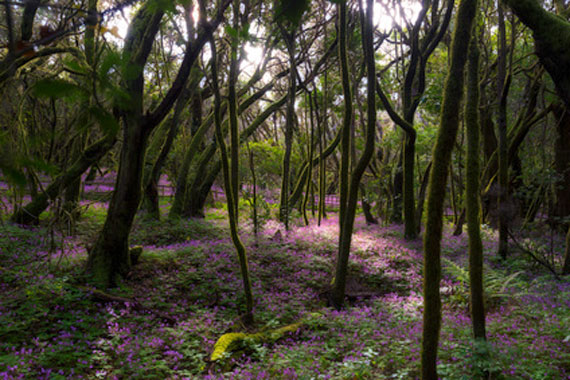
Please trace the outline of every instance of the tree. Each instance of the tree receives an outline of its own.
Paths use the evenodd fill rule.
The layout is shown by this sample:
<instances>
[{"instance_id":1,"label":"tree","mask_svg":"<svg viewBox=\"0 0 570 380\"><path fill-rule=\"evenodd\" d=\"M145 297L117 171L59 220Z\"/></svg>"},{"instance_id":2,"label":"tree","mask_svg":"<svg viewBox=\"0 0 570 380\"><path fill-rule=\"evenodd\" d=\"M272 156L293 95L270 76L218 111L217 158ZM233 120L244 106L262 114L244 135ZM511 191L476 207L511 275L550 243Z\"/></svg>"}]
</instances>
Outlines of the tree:
<instances>
[{"instance_id":1,"label":"tree","mask_svg":"<svg viewBox=\"0 0 570 380\"><path fill-rule=\"evenodd\" d=\"M469 253L470 303L474 338L485 340L485 315L483 297L483 250L480 232L481 217L480 208L480 185L479 181L480 173L479 163L480 159L480 131L478 113L479 115L479 52L477 35L471 37L467 75L467 92L465 108L465 122L467 137L466 175L465 194L465 201L469 244L468 255Z\"/></svg>"},{"instance_id":2,"label":"tree","mask_svg":"<svg viewBox=\"0 0 570 380\"><path fill-rule=\"evenodd\" d=\"M498 110L497 125L498 123L498 175L499 179L498 184L498 222L499 236L498 253L501 258L506 259L508 252L508 217L507 212L508 184L507 127L507 97L510 84L510 76L507 77L507 56L505 19L502 5L498 4L499 47L497 63L498 67L497 74L497 96L500 100Z\"/></svg>"},{"instance_id":3,"label":"tree","mask_svg":"<svg viewBox=\"0 0 570 380\"><path fill-rule=\"evenodd\" d=\"M456 139L459 122L459 106L462 98L464 81L464 69L467 58L467 49L471 38L471 31L477 8L477 0L461 0L457 13L451 48L451 60L444 91L441 113L440 126L433 152L432 167L430 174L427 203L427 218L424 242L424 277L423 281L424 305L421 362L422 380L437 380L437 354L441 321L441 301L439 291L441 275L441 264L440 259L444 197L446 186L452 150Z\"/></svg>"},{"instance_id":4,"label":"tree","mask_svg":"<svg viewBox=\"0 0 570 380\"><path fill-rule=\"evenodd\" d=\"M206 22L204 13L201 18L202 23L194 41L189 42L177 75L168 91L156 108L151 112L145 112L143 105L144 79L144 68L165 11L163 4L154 0L149 0L143 4L130 24L123 51L126 62L123 69L124 88L130 99L129 107L117 110L123 125L123 142L115 187L104 225L89 253L86 269L98 287L106 288L116 284L117 277L126 275L130 269L131 263L128 247L128 237L141 197L141 185L145 151L150 134L154 129L169 113L185 84L193 64L206 41L208 36L221 22L224 10L229 6L230 0L226 0L221 3L212 21Z\"/></svg>"},{"instance_id":5,"label":"tree","mask_svg":"<svg viewBox=\"0 0 570 380\"><path fill-rule=\"evenodd\" d=\"M351 174L346 196L345 205L341 204L341 211L344 206L344 212L340 217L341 226L340 230L339 243L335 275L331 297L333 306L338 309L343 308L349 257L359 188L361 179L374 153L374 146L376 123L375 87L376 83L373 37L374 32L373 21L373 0L367 0L365 16L361 0L359 3L361 15L362 39L367 75L367 109L366 140L363 153ZM346 9L341 3L339 21L341 32L346 19ZM346 56L341 51L341 65L346 65ZM345 36L340 33L339 46L344 45ZM345 97L345 104L351 101L351 97ZM343 72L343 86L348 83L344 83L345 68Z\"/></svg>"},{"instance_id":6,"label":"tree","mask_svg":"<svg viewBox=\"0 0 570 380\"><path fill-rule=\"evenodd\" d=\"M401 115L397 113L382 89L378 80L377 85L377 92L390 117L405 133L403 145L403 192L405 235L405 239L414 239L417 235L419 226L416 225L414 186L414 164L416 153L416 131L414 127L415 114L422 100L422 96L426 88L426 69L429 58L447 31L453 10L454 0L446 2L445 8L438 9L440 2L423 2L423 7L413 25L408 24L409 30L403 39L409 46L409 59L402 88L402 110ZM431 20L426 16L431 9ZM398 27L400 33L405 34L401 27ZM394 212L399 213L399 205ZM421 36L422 26L425 30ZM401 194L395 194L398 198Z\"/></svg>"},{"instance_id":7,"label":"tree","mask_svg":"<svg viewBox=\"0 0 570 380\"><path fill-rule=\"evenodd\" d=\"M216 133L216 140L220 151L227 204L228 208L228 216L232 241L236 249L239 259L246 301L246 312L243 318L245 324L253 324L253 298L249 273L246 249L239 237L237 229L237 222L238 214L236 209L238 203L234 198L237 194L235 178L230 175L230 164L222 130L221 111L221 96L218 84L217 59L217 51L213 37L210 37L210 43L212 55L212 83L215 97L214 114ZM235 81L230 80L229 98L228 98L230 113L229 117L236 119L230 124L232 151L238 148L232 146L239 144L237 137L237 114L235 92ZM234 13L234 20L237 27L237 18L239 10L239 4L236 0L233 5ZM235 39L231 43L236 45L231 49L237 54L237 42ZM238 162L232 162L232 168L238 166ZM236 155L232 160L238 160Z\"/></svg>"}]
</instances>

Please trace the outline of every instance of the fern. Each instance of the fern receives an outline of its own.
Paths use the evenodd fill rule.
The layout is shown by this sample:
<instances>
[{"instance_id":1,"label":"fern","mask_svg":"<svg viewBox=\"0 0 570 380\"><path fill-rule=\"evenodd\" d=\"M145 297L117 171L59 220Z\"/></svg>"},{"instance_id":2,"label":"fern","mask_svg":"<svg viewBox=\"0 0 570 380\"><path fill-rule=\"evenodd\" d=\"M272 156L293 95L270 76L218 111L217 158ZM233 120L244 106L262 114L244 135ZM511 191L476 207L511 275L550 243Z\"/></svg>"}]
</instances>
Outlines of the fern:
<instances>
[{"instance_id":1,"label":"fern","mask_svg":"<svg viewBox=\"0 0 570 380\"><path fill-rule=\"evenodd\" d=\"M508 288L516 288L520 289L526 287L525 283L518 278L523 272L519 271L508 275L499 270L495 270L485 265L484 270L483 282L484 288L484 295L487 306L497 302L505 298L517 298L524 294L524 292L518 292L514 293L508 292ZM460 283L460 287L457 293L452 296L452 301L461 304L467 305L469 301L469 293L470 285L468 269L446 258L442 258L444 265L444 270L452 277Z\"/></svg>"}]
</instances>

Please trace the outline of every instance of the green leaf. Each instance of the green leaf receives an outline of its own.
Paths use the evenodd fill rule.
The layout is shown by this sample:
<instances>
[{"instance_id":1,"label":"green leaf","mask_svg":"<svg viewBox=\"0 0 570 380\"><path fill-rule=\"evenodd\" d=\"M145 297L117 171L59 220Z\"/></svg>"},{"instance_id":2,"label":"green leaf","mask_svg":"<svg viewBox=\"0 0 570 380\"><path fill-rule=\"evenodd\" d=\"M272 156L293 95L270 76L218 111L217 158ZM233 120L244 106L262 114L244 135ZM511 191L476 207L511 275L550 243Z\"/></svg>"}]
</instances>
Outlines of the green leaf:
<instances>
[{"instance_id":1,"label":"green leaf","mask_svg":"<svg viewBox=\"0 0 570 380\"><path fill-rule=\"evenodd\" d=\"M7 182L15 186L20 188L24 188L27 182L25 174L22 170L12 166L5 166L0 161L0 171L3 175Z\"/></svg>"},{"instance_id":2,"label":"green leaf","mask_svg":"<svg viewBox=\"0 0 570 380\"><path fill-rule=\"evenodd\" d=\"M226 34L227 34L231 37L235 39L238 38L238 34L237 30L232 27L228 25L224 28Z\"/></svg>"},{"instance_id":3,"label":"green leaf","mask_svg":"<svg viewBox=\"0 0 570 380\"><path fill-rule=\"evenodd\" d=\"M96 106L92 106L89 110L91 114L97 121L101 127L101 128L106 134L111 135L116 134L120 128L119 124L113 115L104 109L100 107Z\"/></svg>"},{"instance_id":4,"label":"green leaf","mask_svg":"<svg viewBox=\"0 0 570 380\"><path fill-rule=\"evenodd\" d=\"M36 83L33 88L33 92L36 96L40 97L55 98L71 98L79 95L80 96L86 95L86 91L77 85L63 80L55 79L43 79Z\"/></svg>"},{"instance_id":5,"label":"green leaf","mask_svg":"<svg viewBox=\"0 0 570 380\"><path fill-rule=\"evenodd\" d=\"M58 173L59 169L56 165L50 163L39 157L24 157L21 161L22 166L32 168L37 171L45 173L50 175L54 175Z\"/></svg>"},{"instance_id":6,"label":"green leaf","mask_svg":"<svg viewBox=\"0 0 570 380\"><path fill-rule=\"evenodd\" d=\"M298 26L304 13L309 9L310 5L310 0L277 0L276 13L276 18L279 19L283 18L291 23L294 27Z\"/></svg>"},{"instance_id":7,"label":"green leaf","mask_svg":"<svg viewBox=\"0 0 570 380\"><path fill-rule=\"evenodd\" d=\"M122 62L121 55L114 51L112 51L105 55L100 65L98 73L100 78L104 78L108 75L110 70L115 66L119 66Z\"/></svg>"},{"instance_id":8,"label":"green leaf","mask_svg":"<svg viewBox=\"0 0 570 380\"><path fill-rule=\"evenodd\" d=\"M242 27L239 32L239 38L245 41L249 41L251 36L249 34L250 23L245 23Z\"/></svg>"},{"instance_id":9,"label":"green leaf","mask_svg":"<svg viewBox=\"0 0 570 380\"><path fill-rule=\"evenodd\" d=\"M74 59L66 59L64 62L64 66L69 70L79 74L84 74L84 75L88 74L88 68L83 65L78 61Z\"/></svg>"}]
</instances>

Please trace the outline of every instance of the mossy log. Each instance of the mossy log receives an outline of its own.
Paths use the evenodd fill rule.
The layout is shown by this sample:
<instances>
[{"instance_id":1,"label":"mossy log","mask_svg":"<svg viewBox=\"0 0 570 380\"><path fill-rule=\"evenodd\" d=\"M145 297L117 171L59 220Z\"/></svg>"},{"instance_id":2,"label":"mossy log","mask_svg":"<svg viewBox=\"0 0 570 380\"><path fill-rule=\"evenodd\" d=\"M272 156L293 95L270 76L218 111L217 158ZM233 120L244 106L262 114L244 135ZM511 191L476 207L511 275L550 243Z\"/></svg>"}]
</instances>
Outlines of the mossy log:
<instances>
[{"instance_id":1,"label":"mossy log","mask_svg":"<svg viewBox=\"0 0 570 380\"><path fill-rule=\"evenodd\" d=\"M308 317L303 318L301 321L278 328L254 333L233 332L224 334L219 338L215 344L211 355L209 361L214 362L227 357L233 352L242 349L247 340L248 341L255 344L268 343L274 343L283 338L286 334L295 332L298 330L309 321L322 316L318 313L310 313Z\"/></svg>"}]
</instances>

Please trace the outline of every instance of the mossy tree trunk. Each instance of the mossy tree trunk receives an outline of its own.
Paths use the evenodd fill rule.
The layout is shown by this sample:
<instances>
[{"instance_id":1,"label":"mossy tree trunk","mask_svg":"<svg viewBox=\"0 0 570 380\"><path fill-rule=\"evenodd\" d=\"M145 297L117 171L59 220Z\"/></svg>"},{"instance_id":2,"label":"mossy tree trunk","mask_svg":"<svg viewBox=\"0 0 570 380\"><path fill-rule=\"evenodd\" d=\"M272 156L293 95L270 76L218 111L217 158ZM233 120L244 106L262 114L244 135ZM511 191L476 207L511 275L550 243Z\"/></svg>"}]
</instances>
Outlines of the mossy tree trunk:
<instances>
[{"instance_id":1,"label":"mossy tree trunk","mask_svg":"<svg viewBox=\"0 0 570 380\"><path fill-rule=\"evenodd\" d=\"M236 86L238 78L238 68L239 64L238 55L238 47L239 41L238 37L239 25L239 3L234 0L233 9L233 28L235 33L230 36L230 62L229 73L228 96L229 121L230 137L230 187L232 194L231 198L234 203L233 208L235 215L235 223L238 224L239 220L239 135L238 115L237 104ZM218 80L215 76L214 80ZM294 62L294 55L292 59Z\"/></svg>"},{"instance_id":2,"label":"mossy tree trunk","mask_svg":"<svg viewBox=\"0 0 570 380\"><path fill-rule=\"evenodd\" d=\"M62 191L79 178L92 165L99 161L112 147L116 140L115 134L105 136L85 149L79 156L77 160L64 172L57 176L53 182L42 192L37 194L30 202L23 207L16 209L10 219L14 222L27 225L38 223L40 214L49 206L49 202L54 200L60 195Z\"/></svg>"},{"instance_id":3,"label":"mossy tree trunk","mask_svg":"<svg viewBox=\"0 0 570 380\"><path fill-rule=\"evenodd\" d=\"M239 237L237 227L237 213L234 209L236 204L233 199L234 193L230 173L230 164L222 130L221 109L221 96L218 84L217 59L217 51L213 37L211 35L210 42L212 57L212 84L214 92L214 119L216 140L220 153L228 212L231 238L238 255L242 277L246 302L246 311L243 319L245 323L250 324L253 322L253 298L246 251L245 247ZM235 102L237 99L230 97L229 102ZM239 6L236 1L234 4L234 9Z\"/></svg>"},{"instance_id":4,"label":"mossy tree trunk","mask_svg":"<svg viewBox=\"0 0 570 380\"><path fill-rule=\"evenodd\" d=\"M321 123L318 124L318 142L319 152L318 157L320 157L319 166L319 180L318 225L320 226L323 218L326 218L326 207L325 203L326 189L326 174L325 159L323 153L323 148L326 136L326 130L328 126L328 103L327 99L328 93L328 71L325 67L323 89L322 112ZM327 29L325 25L325 41L327 36Z\"/></svg>"},{"instance_id":5,"label":"mossy tree trunk","mask_svg":"<svg viewBox=\"0 0 570 380\"><path fill-rule=\"evenodd\" d=\"M341 158L339 180L340 180L339 191L339 221L341 230L347 205L349 186L350 156L352 120L353 116L352 93L349 76L349 70L347 52L347 45L348 41L347 32L347 3L343 1L337 7L338 16L339 52L340 71L343 91L343 120L341 128Z\"/></svg>"},{"instance_id":6,"label":"mossy tree trunk","mask_svg":"<svg viewBox=\"0 0 570 380\"><path fill-rule=\"evenodd\" d=\"M423 272L424 304L421 361L422 380L437 380L437 356L441 318L441 302L439 290L441 275L441 264L440 257L443 219L443 210L446 186L452 150L456 139L459 123L459 108L463 94L464 78L464 70L473 22L477 7L477 0L461 0L457 13L451 49L451 60L444 90L439 130L433 152L432 167L430 174L427 203L427 219L424 240L424 268Z\"/></svg>"},{"instance_id":7,"label":"mossy tree trunk","mask_svg":"<svg viewBox=\"0 0 570 380\"><path fill-rule=\"evenodd\" d=\"M350 177L350 185L348 191L345 210L341 224L340 237L334 282L331 297L332 304L337 309L343 308L350 249L359 189L361 179L374 153L374 145L376 125L376 116L375 87L376 83L375 76L375 66L373 42L374 27L372 22L373 16L373 0L366 0L366 16L362 15L362 2L360 2L361 21L363 33L362 40L367 76L367 104L366 139L364 150ZM343 44L342 36L339 42ZM345 98L345 103L351 99Z\"/></svg>"},{"instance_id":8,"label":"mossy tree trunk","mask_svg":"<svg viewBox=\"0 0 570 380\"><path fill-rule=\"evenodd\" d=\"M295 103L296 85L295 39L295 31L287 32L282 26L282 32L288 52L290 64L289 87L289 96L286 113L285 136L285 149L282 164L281 189L279 211L279 218L284 224L287 231L289 223L289 215L290 209L289 202L291 174L291 170L290 166L291 162L292 145L293 131L296 125Z\"/></svg>"},{"instance_id":9,"label":"mossy tree trunk","mask_svg":"<svg viewBox=\"0 0 570 380\"><path fill-rule=\"evenodd\" d=\"M402 92L402 112L400 116L394 109L377 82L377 90L383 103L391 118L404 132L402 151L394 178L394 187L393 212L392 219L397 222L401 222L402 204L405 228L404 237L409 240L416 239L419 230L416 225L415 182L414 178L417 132L413 126L416 111L421 101L426 85L426 67L429 58L447 31L451 18L454 1L444 2L423 2L423 6L405 39L409 47L409 60L407 64Z\"/></svg>"},{"instance_id":10,"label":"mossy tree trunk","mask_svg":"<svg viewBox=\"0 0 570 380\"><path fill-rule=\"evenodd\" d=\"M560 181L556 187L556 197L555 216L562 219L570 216L570 108L559 104L553 107L553 112L557 120L556 126L558 135L555 144L555 169L560 177ZM563 226L570 225L570 221L563 222Z\"/></svg>"},{"instance_id":11,"label":"mossy tree trunk","mask_svg":"<svg viewBox=\"0 0 570 380\"><path fill-rule=\"evenodd\" d=\"M480 132L478 115L479 97L479 51L477 37L475 34L471 40L469 56L467 79L467 96L465 108L465 122L467 138L466 179L465 200L469 246L469 266L471 310L473 333L475 339L486 340L485 327L485 315L483 297L483 250L480 231L481 216L480 209L480 184L479 180L480 172Z\"/></svg>"},{"instance_id":12,"label":"mossy tree trunk","mask_svg":"<svg viewBox=\"0 0 570 380\"><path fill-rule=\"evenodd\" d=\"M566 237L565 255L564 260L562 272L563 275L570 275L570 228L569 226L568 231Z\"/></svg>"},{"instance_id":13,"label":"mossy tree trunk","mask_svg":"<svg viewBox=\"0 0 570 380\"><path fill-rule=\"evenodd\" d=\"M314 105L313 101L314 99L316 104L316 88L313 95L309 92L305 99L309 106L309 126L310 130L308 134L308 155L307 162L311 163L313 161L314 149ZM304 198L302 202L302 212L305 224L305 225L309 226L309 220L307 214L307 206L309 198L312 196L312 175L313 171L311 166L308 171L307 179L305 187L305 194ZM305 125L308 123L305 119ZM314 204L314 198L313 201Z\"/></svg>"},{"instance_id":14,"label":"mossy tree trunk","mask_svg":"<svg viewBox=\"0 0 570 380\"><path fill-rule=\"evenodd\" d=\"M533 31L536 51L540 61L544 66L552 78L558 94L567 106L570 108L570 23L562 18L545 10L539 1L535 0L502 0L503 3L507 4L522 22Z\"/></svg>"},{"instance_id":15,"label":"mossy tree trunk","mask_svg":"<svg viewBox=\"0 0 570 380\"><path fill-rule=\"evenodd\" d=\"M175 139L178 134L181 116L190 99L198 95L199 90L194 90L197 88L199 80L202 76L197 69L192 69L191 78L176 102L172 115L165 121L166 135L165 139L162 138L158 141L162 144L156 157L148 157L150 152L147 152L147 161L148 169L146 169L143 179L143 202L141 207L152 219L160 220L159 201L159 191L158 189L160 177L164 165L173 145ZM199 112L193 106L192 114ZM194 117L192 120L194 126Z\"/></svg>"},{"instance_id":16,"label":"mossy tree trunk","mask_svg":"<svg viewBox=\"0 0 570 380\"><path fill-rule=\"evenodd\" d=\"M144 163L144 156L149 136L155 127L160 124L172 108L186 83L193 64L206 41L208 36L221 22L224 10L229 6L230 0L226 0L221 3L214 19L209 22L205 20L195 39L189 42L178 72L171 86L156 108L151 112L143 113L144 69L164 12L160 4L153 0L149 0L143 4L131 23L124 45L123 56L127 58L124 87L130 98L129 108L120 110L123 127L123 142L115 187L104 225L89 253L86 269L96 287L106 288L115 285L118 278L128 273L131 265L128 249L128 240L132 224L141 199L142 174ZM202 12L202 19L207 18ZM136 69L136 76L131 72Z\"/></svg>"},{"instance_id":17,"label":"mossy tree trunk","mask_svg":"<svg viewBox=\"0 0 570 380\"><path fill-rule=\"evenodd\" d=\"M498 178L499 178L497 190L498 194L498 226L499 234L498 253L501 258L506 259L508 252L508 191L508 159L507 152L508 148L507 133L507 106L506 101L509 87L507 81L507 56L506 35L505 18L502 6L499 2L498 7L498 12L499 50L497 54L497 96L500 100L497 112L498 142Z\"/></svg>"},{"instance_id":18,"label":"mossy tree trunk","mask_svg":"<svg viewBox=\"0 0 570 380\"><path fill-rule=\"evenodd\" d=\"M199 157L196 172L202 174L196 176L193 180L188 191L187 199L187 203L184 207L183 215L194 217L204 217L203 211L207 197L215 180L221 169L221 163L219 160L214 162L208 171L208 167L215 155L217 148L216 142L212 142ZM283 106L288 98L288 94L268 105L264 111L257 116L250 125L241 132L240 137L240 143L244 143L246 139L252 135L263 122ZM240 105L240 110L242 109L242 105ZM168 216L173 218L173 215Z\"/></svg>"}]
</instances>

